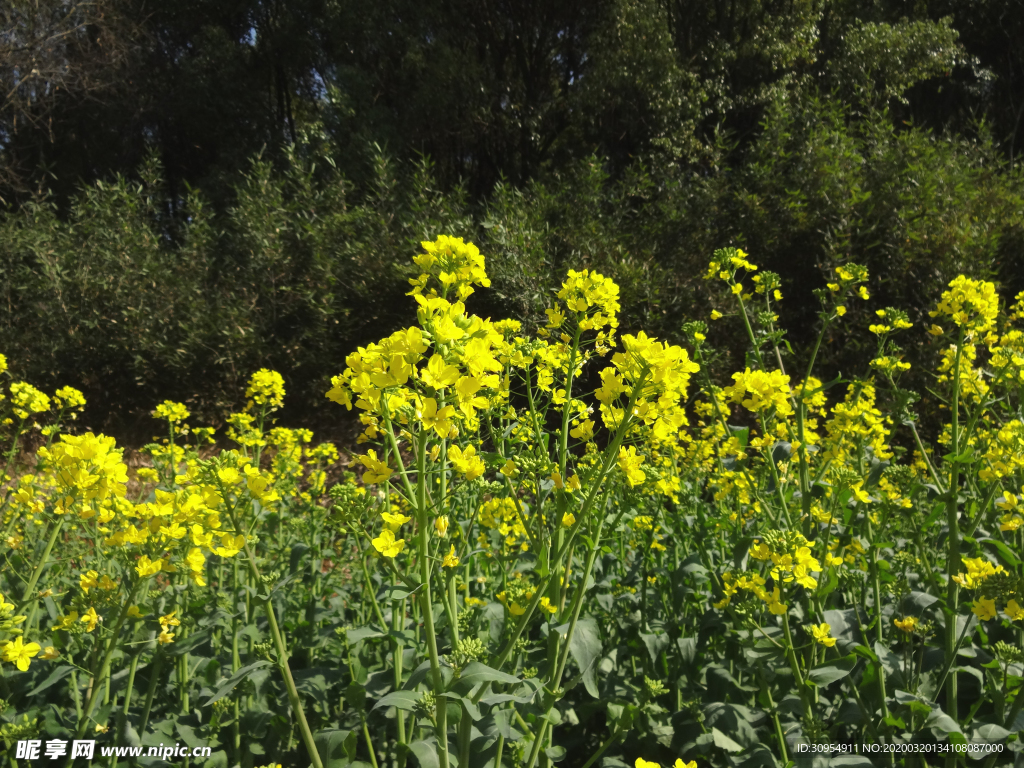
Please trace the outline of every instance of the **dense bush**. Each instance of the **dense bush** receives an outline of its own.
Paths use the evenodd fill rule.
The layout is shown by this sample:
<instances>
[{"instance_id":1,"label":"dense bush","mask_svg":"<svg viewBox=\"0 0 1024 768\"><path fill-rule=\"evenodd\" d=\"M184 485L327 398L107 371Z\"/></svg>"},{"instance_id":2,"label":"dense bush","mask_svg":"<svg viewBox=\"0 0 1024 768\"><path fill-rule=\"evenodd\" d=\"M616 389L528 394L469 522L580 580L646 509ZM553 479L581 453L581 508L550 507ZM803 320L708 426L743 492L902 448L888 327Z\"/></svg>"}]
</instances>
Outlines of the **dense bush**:
<instances>
[{"instance_id":1,"label":"dense bush","mask_svg":"<svg viewBox=\"0 0 1024 768\"><path fill-rule=\"evenodd\" d=\"M833 265L852 258L872 269L872 291L920 320L936 290L959 272L1006 281L1012 292L1024 288L1018 273L1024 213L1018 172L1009 170L988 142L938 137L916 128L896 128L882 111L856 119L840 101L824 99L803 104L777 102L758 137L739 157L728 144L709 147L700 166L633 167L614 178L601 158L584 159L547 178L518 187L501 183L483 203L471 203L463 192L439 190L429 162L399 167L374 150L372 181L356 189L337 170L324 142L313 136L277 165L258 157L235 188L232 205L220 214L204 204L201 190L179 199L165 191L158 164L150 161L137 181L121 179L84 188L65 216L45 197L6 214L0 222L0 343L23 375L49 388L68 381L85 391L92 407L86 423L145 439L144 416L153 400L172 396L211 419L237 399L246 372L265 365L286 372L297 403L292 418L318 419L321 390L349 349L408 322L406 253L419 241L446 230L473 237L490 260L494 290L481 308L482 315L515 316L532 328L545 322L543 311L569 265L598 269L621 285L622 325L678 340L683 321L705 315L711 305L698 280L706 254L727 242L755 249L795 302L781 309L798 350L811 343L814 314L811 290ZM839 331L822 350L822 363L830 372L864 365L871 349ZM924 338L918 330L907 348L913 361ZM742 348L726 345L733 366L742 363ZM856 314L858 328L869 318Z\"/></svg>"}]
</instances>

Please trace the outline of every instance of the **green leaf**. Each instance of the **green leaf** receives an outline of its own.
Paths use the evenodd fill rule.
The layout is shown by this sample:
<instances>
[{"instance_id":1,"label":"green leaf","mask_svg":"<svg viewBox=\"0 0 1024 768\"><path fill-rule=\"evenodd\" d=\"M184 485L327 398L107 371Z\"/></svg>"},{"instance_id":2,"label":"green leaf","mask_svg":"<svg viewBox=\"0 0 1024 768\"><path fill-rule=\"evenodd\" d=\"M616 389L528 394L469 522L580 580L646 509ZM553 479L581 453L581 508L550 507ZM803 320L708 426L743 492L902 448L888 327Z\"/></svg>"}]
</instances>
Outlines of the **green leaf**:
<instances>
[{"instance_id":1,"label":"green leaf","mask_svg":"<svg viewBox=\"0 0 1024 768\"><path fill-rule=\"evenodd\" d=\"M367 694L364 685L352 680L345 689L344 697L347 705L354 710L361 713L365 711Z\"/></svg>"},{"instance_id":2,"label":"green leaf","mask_svg":"<svg viewBox=\"0 0 1024 768\"><path fill-rule=\"evenodd\" d=\"M887 677L892 680L894 685L899 686L903 686L902 660L891 651L884 645L878 642L874 642L874 650L885 671Z\"/></svg>"},{"instance_id":3,"label":"green leaf","mask_svg":"<svg viewBox=\"0 0 1024 768\"><path fill-rule=\"evenodd\" d=\"M487 466L492 467L500 467L505 465L507 459L499 453L495 452L481 452L476 455L481 457ZM519 422L514 422L507 427L505 431L504 437L507 438L511 432Z\"/></svg>"},{"instance_id":4,"label":"green leaf","mask_svg":"<svg viewBox=\"0 0 1024 768\"><path fill-rule=\"evenodd\" d=\"M471 699L450 691L443 694L450 702L461 703L465 710L473 721L481 721L482 715L478 708Z\"/></svg>"},{"instance_id":5,"label":"green leaf","mask_svg":"<svg viewBox=\"0 0 1024 768\"><path fill-rule=\"evenodd\" d=\"M899 604L904 611L913 615L920 616L922 612L940 599L928 593L917 591L911 591L909 595L901 600Z\"/></svg>"},{"instance_id":6,"label":"green leaf","mask_svg":"<svg viewBox=\"0 0 1024 768\"><path fill-rule=\"evenodd\" d=\"M697 645L696 637L679 637L676 642L683 660L687 664L692 663L696 655Z\"/></svg>"},{"instance_id":7,"label":"green leaf","mask_svg":"<svg viewBox=\"0 0 1024 768\"><path fill-rule=\"evenodd\" d=\"M729 425L729 428L732 433L732 436L737 439L741 447L745 448L748 443L750 430L749 427L742 427Z\"/></svg>"},{"instance_id":8,"label":"green leaf","mask_svg":"<svg viewBox=\"0 0 1024 768\"><path fill-rule=\"evenodd\" d=\"M974 732L975 738L989 742L1002 742L1012 733L1004 727L994 724L986 724L977 728Z\"/></svg>"},{"instance_id":9,"label":"green leaf","mask_svg":"<svg viewBox=\"0 0 1024 768\"><path fill-rule=\"evenodd\" d=\"M668 634L640 633L640 637L646 647L653 664L657 664L659 655L669 646L670 640Z\"/></svg>"},{"instance_id":10,"label":"green leaf","mask_svg":"<svg viewBox=\"0 0 1024 768\"><path fill-rule=\"evenodd\" d=\"M763 744L757 744L750 748L741 756L737 756L730 759L730 763L734 764L738 768L780 768L780 764L774 756L771 750Z\"/></svg>"},{"instance_id":11,"label":"green leaf","mask_svg":"<svg viewBox=\"0 0 1024 768\"><path fill-rule=\"evenodd\" d=\"M808 680L819 687L826 686L849 675L857 664L857 658L854 653L847 656L821 663L808 672Z\"/></svg>"},{"instance_id":12,"label":"green leaf","mask_svg":"<svg viewBox=\"0 0 1024 768\"><path fill-rule=\"evenodd\" d=\"M561 746L555 746L544 749L545 755L553 762L558 762L565 758L567 752L565 748Z\"/></svg>"},{"instance_id":13,"label":"green leaf","mask_svg":"<svg viewBox=\"0 0 1024 768\"><path fill-rule=\"evenodd\" d=\"M954 720L940 708L936 706L931 709L928 715L925 725L932 730L933 734L960 734L962 738L962 732L958 723Z\"/></svg>"},{"instance_id":14,"label":"green leaf","mask_svg":"<svg viewBox=\"0 0 1024 768\"><path fill-rule=\"evenodd\" d=\"M326 768L338 768L355 759L358 740L357 732L349 730L333 730L318 731L314 736L314 743L323 763Z\"/></svg>"},{"instance_id":15,"label":"green leaf","mask_svg":"<svg viewBox=\"0 0 1024 768\"><path fill-rule=\"evenodd\" d=\"M822 384L819 391L827 391L841 383L843 381L841 373L836 376L836 378Z\"/></svg>"},{"instance_id":16,"label":"green leaf","mask_svg":"<svg viewBox=\"0 0 1024 768\"><path fill-rule=\"evenodd\" d=\"M527 704L531 703L543 686L536 678L526 680L511 693L495 694L491 694L483 697L479 702L487 706L492 706L510 701L522 704Z\"/></svg>"},{"instance_id":17,"label":"green leaf","mask_svg":"<svg viewBox=\"0 0 1024 768\"><path fill-rule=\"evenodd\" d=\"M177 657L189 652L206 640L211 630L208 628L196 632L190 635L185 639L180 642L176 642L164 647L164 653L170 657Z\"/></svg>"},{"instance_id":18,"label":"green leaf","mask_svg":"<svg viewBox=\"0 0 1024 768\"><path fill-rule=\"evenodd\" d=\"M400 585L396 586L390 586L383 590L381 594L381 599L387 601L399 600L407 598L415 594L419 591L420 587L412 590Z\"/></svg>"},{"instance_id":19,"label":"green leaf","mask_svg":"<svg viewBox=\"0 0 1024 768\"><path fill-rule=\"evenodd\" d=\"M967 742L966 738L962 732L957 731L953 731L947 733L948 740L953 744L966 744ZM935 732L933 729L933 735Z\"/></svg>"},{"instance_id":20,"label":"green leaf","mask_svg":"<svg viewBox=\"0 0 1024 768\"><path fill-rule=\"evenodd\" d=\"M731 753L737 753L743 751L743 747L735 741L718 729L713 727L711 733L715 746Z\"/></svg>"},{"instance_id":21,"label":"green leaf","mask_svg":"<svg viewBox=\"0 0 1024 768\"><path fill-rule=\"evenodd\" d=\"M372 709L375 710L382 708L393 707L403 711L413 711L417 704L421 698L422 694L416 691L400 690L391 692L383 697L376 703Z\"/></svg>"},{"instance_id":22,"label":"green leaf","mask_svg":"<svg viewBox=\"0 0 1024 768\"><path fill-rule=\"evenodd\" d=\"M181 722L176 722L176 729L181 738L184 743L193 748L206 746L206 742L198 737L192 727Z\"/></svg>"},{"instance_id":23,"label":"green leaf","mask_svg":"<svg viewBox=\"0 0 1024 768\"><path fill-rule=\"evenodd\" d=\"M945 513L946 506L945 502L940 495L939 500L934 504L931 512L922 525L922 530L926 530ZM927 484L926 487L930 487Z\"/></svg>"},{"instance_id":24,"label":"green leaf","mask_svg":"<svg viewBox=\"0 0 1024 768\"><path fill-rule=\"evenodd\" d=\"M743 649L744 657L750 662L755 664L763 659L776 657L782 655L785 651L778 644L767 638L762 638L755 643L753 647L746 647Z\"/></svg>"},{"instance_id":25,"label":"green leaf","mask_svg":"<svg viewBox=\"0 0 1024 768\"><path fill-rule=\"evenodd\" d=\"M69 665L63 665L53 670L44 681L31 691L26 694L26 697L30 698L46 690L70 674L75 668Z\"/></svg>"},{"instance_id":26,"label":"green leaf","mask_svg":"<svg viewBox=\"0 0 1024 768\"><path fill-rule=\"evenodd\" d=\"M1000 541L992 539L982 539L980 543L994 550L1006 566L1010 568L1017 568L1020 564L1020 559L1011 551L1007 545Z\"/></svg>"},{"instance_id":27,"label":"green leaf","mask_svg":"<svg viewBox=\"0 0 1024 768\"><path fill-rule=\"evenodd\" d=\"M271 666L271 662L265 660L261 660L240 669L234 674L214 692L213 696L204 702L203 706L207 707L224 697L229 693L244 679L248 677L258 670Z\"/></svg>"},{"instance_id":28,"label":"green leaf","mask_svg":"<svg viewBox=\"0 0 1024 768\"><path fill-rule=\"evenodd\" d=\"M792 447L791 443L784 441L777 441L772 448L772 461L777 464L780 462L788 460L792 453Z\"/></svg>"},{"instance_id":29,"label":"green leaf","mask_svg":"<svg viewBox=\"0 0 1024 768\"><path fill-rule=\"evenodd\" d=\"M861 656L869 660L877 663L879 661L877 656L867 647L862 645L858 645L853 650L854 654Z\"/></svg>"},{"instance_id":30,"label":"green leaf","mask_svg":"<svg viewBox=\"0 0 1024 768\"><path fill-rule=\"evenodd\" d=\"M890 464L888 461L874 462L863 486L867 489L876 487L884 471Z\"/></svg>"},{"instance_id":31,"label":"green leaf","mask_svg":"<svg viewBox=\"0 0 1024 768\"><path fill-rule=\"evenodd\" d=\"M494 682L510 684L522 682L519 678L489 667L479 662L474 661L466 666L457 680L463 683L469 683L473 685L486 682Z\"/></svg>"},{"instance_id":32,"label":"green leaf","mask_svg":"<svg viewBox=\"0 0 1024 768\"><path fill-rule=\"evenodd\" d=\"M522 737L521 733L511 726L515 713L515 709L494 709L489 716L475 726L486 736L493 736L502 735L507 740L516 740Z\"/></svg>"},{"instance_id":33,"label":"green leaf","mask_svg":"<svg viewBox=\"0 0 1024 768\"><path fill-rule=\"evenodd\" d=\"M973 449L968 449L968 450L958 455L951 452L943 455L942 460L948 463L970 463L973 458Z\"/></svg>"},{"instance_id":34,"label":"green leaf","mask_svg":"<svg viewBox=\"0 0 1024 768\"><path fill-rule=\"evenodd\" d=\"M595 698L600 698L596 676L596 665L601 655L602 645L599 628L596 620L590 616L577 621L569 646L570 651L580 670L584 686L589 694ZM565 634L568 630L569 624L564 624L555 629L561 634Z\"/></svg>"},{"instance_id":35,"label":"green leaf","mask_svg":"<svg viewBox=\"0 0 1024 768\"><path fill-rule=\"evenodd\" d=\"M837 587L839 582L836 568L829 568L828 571L827 581L822 584L819 588L817 596L819 599L823 599L833 592Z\"/></svg>"},{"instance_id":36,"label":"green leaf","mask_svg":"<svg viewBox=\"0 0 1024 768\"><path fill-rule=\"evenodd\" d=\"M370 627L360 627L347 631L345 636L349 644L354 644L363 640L384 637L385 633Z\"/></svg>"},{"instance_id":37,"label":"green leaf","mask_svg":"<svg viewBox=\"0 0 1024 768\"><path fill-rule=\"evenodd\" d=\"M861 755L845 754L831 758L828 764L828 768L875 768L871 760Z\"/></svg>"},{"instance_id":38,"label":"green leaf","mask_svg":"<svg viewBox=\"0 0 1024 768\"><path fill-rule=\"evenodd\" d=\"M430 738L413 742L409 745L409 749L416 758L421 768L439 768L438 747L436 740L431 736Z\"/></svg>"}]
</instances>

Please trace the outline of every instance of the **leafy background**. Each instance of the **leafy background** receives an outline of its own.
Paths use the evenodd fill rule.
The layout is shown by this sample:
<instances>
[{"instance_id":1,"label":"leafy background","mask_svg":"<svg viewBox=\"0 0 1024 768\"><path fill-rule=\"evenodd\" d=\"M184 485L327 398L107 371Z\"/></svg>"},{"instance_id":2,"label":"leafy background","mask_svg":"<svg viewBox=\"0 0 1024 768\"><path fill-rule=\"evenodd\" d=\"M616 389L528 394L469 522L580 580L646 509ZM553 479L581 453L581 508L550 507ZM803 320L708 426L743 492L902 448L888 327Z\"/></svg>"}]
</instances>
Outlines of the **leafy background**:
<instances>
[{"instance_id":1,"label":"leafy background","mask_svg":"<svg viewBox=\"0 0 1024 768\"><path fill-rule=\"evenodd\" d=\"M264 365L286 373L292 422L323 425L323 387L349 350L405 322L405 263L416 242L448 231L479 243L495 283L489 314L536 321L568 265L606 270L623 288L624 327L677 339L681 323L711 309L694 280L715 247L742 246L784 279L786 325L799 352L813 325L811 291L836 261L855 260L871 269L873 295L920 318L940 285L959 272L998 280L1008 295L1021 290L1022 188L1018 162L1024 132L1024 24L1013 0L734 0L609 0L429 2L402 0L191 0L156 6L135 0L89 3L13 0L0 15L0 195L0 343L19 375L48 388L67 383L83 388L90 403L86 424L138 443L147 438L151 403L170 396L212 420L237 400L246 373ZM853 338L829 338L824 365L836 371L861 366L867 353ZM913 362L922 337L915 335L906 345Z\"/></svg>"}]
</instances>

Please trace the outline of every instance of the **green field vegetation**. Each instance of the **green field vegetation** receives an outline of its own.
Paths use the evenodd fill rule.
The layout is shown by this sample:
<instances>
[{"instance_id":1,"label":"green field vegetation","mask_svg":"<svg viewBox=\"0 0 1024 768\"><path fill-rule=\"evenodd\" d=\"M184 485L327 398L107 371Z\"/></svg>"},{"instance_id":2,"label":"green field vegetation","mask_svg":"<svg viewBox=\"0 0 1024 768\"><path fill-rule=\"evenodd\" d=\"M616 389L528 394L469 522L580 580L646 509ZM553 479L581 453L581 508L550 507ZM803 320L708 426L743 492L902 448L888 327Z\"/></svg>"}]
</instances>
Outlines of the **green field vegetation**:
<instances>
[{"instance_id":1,"label":"green field vegetation","mask_svg":"<svg viewBox=\"0 0 1024 768\"><path fill-rule=\"evenodd\" d=\"M874 764L977 760L1008 766L1016 760L1024 691L1022 531L1024 332L1024 293L1005 311L992 283L957 276L928 313L936 387L929 395L947 406L938 440L922 439L898 338L913 326L902 309L879 307L867 333L876 352L864 374L825 382L814 376L814 357L832 328L847 323L854 305L875 306L863 265L844 263L818 291L817 338L805 374L785 373L776 307L786 302L779 277L736 248L717 251L704 276L728 296L704 321L688 323L684 347L619 330L620 286L598 272L570 270L540 328L528 334L519 320L485 320L468 308L490 288L484 255L462 239L440 236L416 256L409 300L418 322L350 353L325 398L358 414L362 431L338 481L338 448L274 423L286 393L281 375L263 368L248 380L245 409L226 418L232 449L211 449L214 429L189 427L187 407L167 400L152 412L166 435L145 448L149 465L129 470L113 438L63 430L85 401L70 387L50 398L25 382L11 382L4 401L12 434L4 508L2 739L95 739L101 744L210 746L208 765L423 766L647 765L782 766L816 743L913 745L931 752L842 757ZM746 328L749 365L716 387L703 364L729 316ZM37 426L45 442L21 468L17 441Z\"/></svg>"},{"instance_id":2,"label":"green field vegetation","mask_svg":"<svg viewBox=\"0 0 1024 768\"><path fill-rule=\"evenodd\" d=\"M31 768L49 741L210 748L212 757L96 755L94 764L190 768L623 768L846 768L1020 764L1024 723L1024 413L1024 179L1024 19L1017 0L263 0L12 0L0 7L0 407L0 766ZM853 752L813 752L835 743L863 745Z\"/></svg>"}]
</instances>

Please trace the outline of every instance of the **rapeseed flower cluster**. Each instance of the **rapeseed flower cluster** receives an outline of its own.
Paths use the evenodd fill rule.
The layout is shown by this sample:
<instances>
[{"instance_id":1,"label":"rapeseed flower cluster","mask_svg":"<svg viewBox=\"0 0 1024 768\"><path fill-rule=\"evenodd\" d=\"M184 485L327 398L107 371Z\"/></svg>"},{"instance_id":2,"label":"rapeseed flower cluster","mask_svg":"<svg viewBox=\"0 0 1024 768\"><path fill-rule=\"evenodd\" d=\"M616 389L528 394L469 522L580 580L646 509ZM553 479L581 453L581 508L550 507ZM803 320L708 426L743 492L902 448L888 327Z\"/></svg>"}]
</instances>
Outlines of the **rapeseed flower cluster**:
<instances>
[{"instance_id":1,"label":"rapeseed flower cluster","mask_svg":"<svg viewBox=\"0 0 1024 768\"><path fill-rule=\"evenodd\" d=\"M947 290L943 292L935 310L928 313L935 318L948 318L957 326L968 332L979 334L983 334L993 329L999 310L999 300L992 282L976 280L960 275L950 282Z\"/></svg>"},{"instance_id":2,"label":"rapeseed flower cluster","mask_svg":"<svg viewBox=\"0 0 1024 768\"><path fill-rule=\"evenodd\" d=\"M610 346L614 341L614 333L618 327L619 297L619 286L613 281L596 272L570 270L556 297L561 300L581 331L597 331L596 343L600 346ZM566 317L559 309L548 309L547 313L549 320L547 328L553 330L561 328Z\"/></svg>"},{"instance_id":3,"label":"rapeseed flower cluster","mask_svg":"<svg viewBox=\"0 0 1024 768\"><path fill-rule=\"evenodd\" d=\"M421 242L425 253L416 256L412 261L424 271L417 278L409 280L413 287L411 295L422 295L433 277L441 284L441 296L447 296L450 291L454 291L459 300L463 301L474 292L473 285L484 287L491 285L485 270L485 259L476 246L471 243L465 243L463 239L441 234L434 242ZM430 287L428 296L438 296L436 289Z\"/></svg>"},{"instance_id":4,"label":"rapeseed flower cluster","mask_svg":"<svg viewBox=\"0 0 1024 768\"><path fill-rule=\"evenodd\" d=\"M51 408L50 399L46 394L25 382L13 382L10 388L10 400L13 407L13 411L20 419L25 420L36 414L44 413Z\"/></svg>"},{"instance_id":5,"label":"rapeseed flower cluster","mask_svg":"<svg viewBox=\"0 0 1024 768\"><path fill-rule=\"evenodd\" d=\"M776 370L769 372L747 368L743 373L734 373L732 377L735 383L730 387L725 387L724 392L733 402L742 404L744 408L756 413L763 413L772 409L784 416L791 413L789 377Z\"/></svg>"},{"instance_id":6,"label":"rapeseed flower cluster","mask_svg":"<svg viewBox=\"0 0 1024 768\"><path fill-rule=\"evenodd\" d=\"M785 583L794 581L806 589L814 590L819 582L811 575L822 570L821 564L813 555L807 539L801 533L791 531L783 532L769 531L762 540L755 541L748 554L752 559L771 563L770 574L773 580Z\"/></svg>"}]
</instances>

